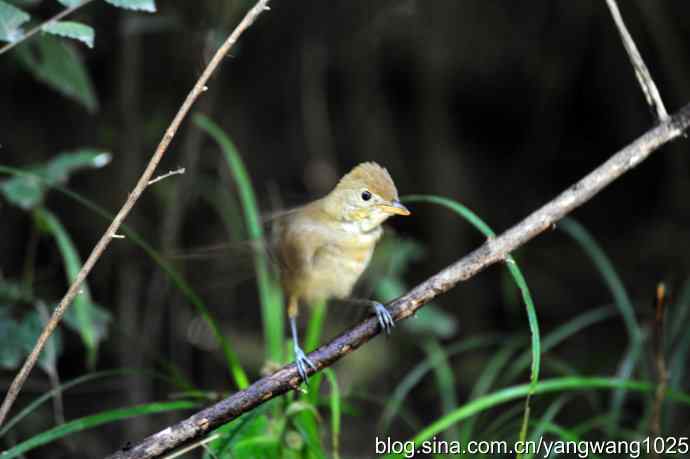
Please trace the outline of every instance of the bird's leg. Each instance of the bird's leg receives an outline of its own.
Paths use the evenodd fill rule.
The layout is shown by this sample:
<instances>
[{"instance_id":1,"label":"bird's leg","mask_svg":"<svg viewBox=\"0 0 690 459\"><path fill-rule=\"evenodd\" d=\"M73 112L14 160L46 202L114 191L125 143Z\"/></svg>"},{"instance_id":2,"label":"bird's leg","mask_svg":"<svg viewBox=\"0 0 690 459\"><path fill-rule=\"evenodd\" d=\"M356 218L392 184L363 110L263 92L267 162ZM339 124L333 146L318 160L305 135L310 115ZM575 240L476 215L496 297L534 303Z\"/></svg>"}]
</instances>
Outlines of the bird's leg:
<instances>
[{"instance_id":1,"label":"bird's leg","mask_svg":"<svg viewBox=\"0 0 690 459\"><path fill-rule=\"evenodd\" d=\"M392 316L385 306L381 303L373 300L365 299L349 299L346 301L371 308L375 314L382 330L389 336L391 331L395 325L395 322Z\"/></svg>"},{"instance_id":2,"label":"bird's leg","mask_svg":"<svg viewBox=\"0 0 690 459\"><path fill-rule=\"evenodd\" d=\"M288 304L288 312L293 342L293 347L295 358L295 362L299 374L303 381L308 384L307 379L307 366L312 368L315 372L317 368L313 362L309 359L299 345L299 341L297 329L298 301L298 297L290 297Z\"/></svg>"}]
</instances>

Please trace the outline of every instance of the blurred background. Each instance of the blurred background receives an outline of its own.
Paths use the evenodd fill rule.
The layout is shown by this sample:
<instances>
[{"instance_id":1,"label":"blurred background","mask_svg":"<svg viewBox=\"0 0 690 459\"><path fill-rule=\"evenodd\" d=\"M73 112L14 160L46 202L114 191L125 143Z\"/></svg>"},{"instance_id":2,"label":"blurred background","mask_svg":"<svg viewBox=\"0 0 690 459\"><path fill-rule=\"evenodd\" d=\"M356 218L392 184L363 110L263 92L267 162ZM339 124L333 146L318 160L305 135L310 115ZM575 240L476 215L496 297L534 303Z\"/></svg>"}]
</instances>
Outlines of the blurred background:
<instances>
[{"instance_id":1,"label":"blurred background","mask_svg":"<svg viewBox=\"0 0 690 459\"><path fill-rule=\"evenodd\" d=\"M376 161L388 168L402 194L430 194L457 200L481 216L497 233L509 228L655 124L604 1L474 1L470 0L274 1L231 51L192 110L214 121L232 140L247 169L263 215L327 194L342 174L361 161ZM0 56L0 164L4 167L0 203L0 343L0 388L7 388L42 320L66 291L70 275L65 234L83 262L109 222L82 201L17 175L15 169L34 171L112 214L121 207L177 110L213 52L253 3L242 0L157 1L155 14L118 9L96 1L68 16L96 29L95 47L41 33ZM532 293L542 335L542 379L572 375L656 380L654 298L659 282L666 284L667 312L662 348L675 390L689 390L685 370L689 346L690 164L687 139L663 148L573 214L574 219L524 246L515 255ZM0 438L4 450L61 422L121 407L187 397L192 387L209 399L236 390L220 347L188 295L130 236L113 240L88 280L92 332L86 336L75 316L41 366L34 370L12 413L61 383L113 368L140 369L83 382L35 410ZM374 435L406 439L456 407L499 388L529 382L529 329L523 300L504 266L494 266L443 296L387 339L380 337L333 366L343 401L338 450L341 457L373 457ZM126 221L159 258L176 270L203 303L252 381L270 368L252 256L235 181L219 146L189 116L178 133L157 172L187 169L148 188ZM439 205L410 202L413 217L391 219L388 235L359 290L361 296L397 296L480 245L485 238L456 214ZM690 101L690 4L681 0L621 2L621 12L671 112ZM549 424L571 427L601 416L601 424L579 433L585 438L632 438L653 431L654 394L588 391L557 396L536 396L532 402L533 428L550 412ZM29 457L100 457L186 416L190 411L175 411L98 426L29 453ZM444 434L445 438L516 438L524 404L522 399L496 407ZM324 343L364 316L355 307L328 308L320 340ZM664 435L689 435L690 413L685 406L666 403L660 425ZM327 384L323 383L318 426L326 456L334 455ZM35 24L65 7L52 0L10 2L29 12ZM288 428L279 445L299 451L304 431ZM406 392L399 387L422 362L430 365ZM153 370L167 379L149 377Z\"/></svg>"}]
</instances>

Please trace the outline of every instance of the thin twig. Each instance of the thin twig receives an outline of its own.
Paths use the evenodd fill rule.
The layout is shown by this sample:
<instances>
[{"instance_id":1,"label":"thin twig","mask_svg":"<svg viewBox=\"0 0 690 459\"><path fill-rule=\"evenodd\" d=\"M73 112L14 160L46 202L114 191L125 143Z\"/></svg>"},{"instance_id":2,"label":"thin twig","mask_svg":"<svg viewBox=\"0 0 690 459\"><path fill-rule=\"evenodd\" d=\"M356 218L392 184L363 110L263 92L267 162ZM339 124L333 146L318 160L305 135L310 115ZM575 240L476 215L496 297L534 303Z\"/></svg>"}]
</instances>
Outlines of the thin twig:
<instances>
[{"instance_id":1,"label":"thin twig","mask_svg":"<svg viewBox=\"0 0 690 459\"><path fill-rule=\"evenodd\" d=\"M264 11L269 0L259 0L246 15L216 52L202 74L189 93L169 126L145 170L123 206L94 248L74 281L54 311L50 320L39 337L32 351L12 383L0 408L0 426L1 426L47 341L80 289L82 284L110 242L124 220L143 192L147 187L155 170L192 105L203 91L210 77L243 32L252 25L259 15Z\"/></svg>"},{"instance_id":2,"label":"thin twig","mask_svg":"<svg viewBox=\"0 0 690 459\"><path fill-rule=\"evenodd\" d=\"M419 309L439 295L453 288L457 283L467 280L494 263L505 261L511 252L553 226L560 219L589 200L606 186L639 164L660 146L680 136L690 126L690 103L675 115L643 135L620 151L599 167L551 201L499 236L489 240L472 252L422 283L403 296L388 304L389 310L397 322L411 316ZM223 424L249 411L267 401L298 387L301 380L294 364L290 364L257 381L249 387L143 440L140 444L109 456L110 459L154 458L197 439ZM380 333L377 318L370 317L308 355L320 372Z\"/></svg>"},{"instance_id":3,"label":"thin twig","mask_svg":"<svg viewBox=\"0 0 690 459\"><path fill-rule=\"evenodd\" d=\"M184 168L179 168L175 170L172 170L153 179L148 182L148 185L151 185L157 182L165 179L171 176L184 174L187 170Z\"/></svg>"},{"instance_id":4,"label":"thin twig","mask_svg":"<svg viewBox=\"0 0 690 459\"><path fill-rule=\"evenodd\" d=\"M90 3L94 0L85 0L83 2L63 10L48 20L38 25L30 30L16 41L9 43L0 48L0 55L8 51L17 45L25 41L40 31L47 25L58 21L89 3Z\"/></svg>"},{"instance_id":5,"label":"thin twig","mask_svg":"<svg viewBox=\"0 0 690 459\"><path fill-rule=\"evenodd\" d=\"M664 283L658 283L654 303L655 315L653 341L657 383L652 415L650 421L650 432L655 437L661 436L661 419L663 404L668 384L669 376L666 364L664 346L664 329L666 305L666 289Z\"/></svg>"},{"instance_id":6,"label":"thin twig","mask_svg":"<svg viewBox=\"0 0 690 459\"><path fill-rule=\"evenodd\" d=\"M610 10L617 27L641 88L650 107L655 110L659 122L665 121L669 116L656 85L652 78L650 73L633 40L626 27L617 4L615 0L607 0L607 4Z\"/></svg>"}]
</instances>

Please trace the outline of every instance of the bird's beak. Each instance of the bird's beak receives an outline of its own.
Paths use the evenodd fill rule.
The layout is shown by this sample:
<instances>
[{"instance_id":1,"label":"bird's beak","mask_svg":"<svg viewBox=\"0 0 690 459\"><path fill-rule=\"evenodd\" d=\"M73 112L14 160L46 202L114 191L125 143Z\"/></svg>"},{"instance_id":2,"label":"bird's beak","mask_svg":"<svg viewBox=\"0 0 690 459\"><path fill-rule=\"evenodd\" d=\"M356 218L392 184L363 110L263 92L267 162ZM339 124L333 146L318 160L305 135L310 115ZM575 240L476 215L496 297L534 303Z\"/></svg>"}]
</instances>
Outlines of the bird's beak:
<instances>
[{"instance_id":1,"label":"bird's beak","mask_svg":"<svg viewBox=\"0 0 690 459\"><path fill-rule=\"evenodd\" d=\"M385 211L389 213L403 216L407 216L412 213L401 203L397 199L388 204L383 206Z\"/></svg>"}]
</instances>

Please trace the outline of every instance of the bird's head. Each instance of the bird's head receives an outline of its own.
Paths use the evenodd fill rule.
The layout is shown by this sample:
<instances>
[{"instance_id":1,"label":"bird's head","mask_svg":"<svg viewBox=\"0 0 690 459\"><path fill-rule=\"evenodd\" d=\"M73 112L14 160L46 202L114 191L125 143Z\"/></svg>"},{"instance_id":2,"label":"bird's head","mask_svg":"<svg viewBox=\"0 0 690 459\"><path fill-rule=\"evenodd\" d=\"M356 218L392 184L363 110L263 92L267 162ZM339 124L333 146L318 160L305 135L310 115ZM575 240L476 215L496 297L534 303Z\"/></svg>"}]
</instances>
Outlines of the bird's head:
<instances>
[{"instance_id":1,"label":"bird's head","mask_svg":"<svg viewBox=\"0 0 690 459\"><path fill-rule=\"evenodd\" d=\"M337 185L325 199L326 209L328 213L340 221L356 223L363 231L368 231L378 226L392 215L410 215L410 211L399 202L397 189L387 170L374 162L366 162L358 165L343 177Z\"/></svg>"}]
</instances>

